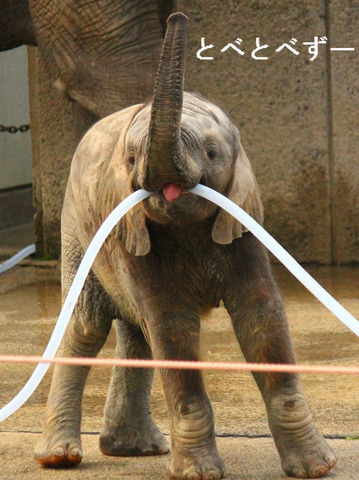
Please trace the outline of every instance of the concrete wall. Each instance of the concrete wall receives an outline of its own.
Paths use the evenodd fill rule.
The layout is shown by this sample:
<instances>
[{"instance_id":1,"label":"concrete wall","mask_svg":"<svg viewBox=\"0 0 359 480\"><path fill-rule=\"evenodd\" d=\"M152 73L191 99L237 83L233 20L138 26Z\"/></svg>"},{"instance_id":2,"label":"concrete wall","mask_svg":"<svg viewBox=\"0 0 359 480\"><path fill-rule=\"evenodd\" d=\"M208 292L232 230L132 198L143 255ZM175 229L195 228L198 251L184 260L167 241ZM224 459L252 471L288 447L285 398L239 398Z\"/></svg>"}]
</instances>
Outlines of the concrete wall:
<instances>
[{"instance_id":1,"label":"concrete wall","mask_svg":"<svg viewBox=\"0 0 359 480\"><path fill-rule=\"evenodd\" d=\"M333 54L331 58L331 99L332 103L331 130L332 150L331 154L333 209L333 234L335 254L335 260L343 263L359 261L359 119L359 40L358 36L359 16L359 6L353 2L333 0L330 3L330 19L329 28L333 46L352 46L356 48L355 55Z\"/></svg>"},{"instance_id":2,"label":"concrete wall","mask_svg":"<svg viewBox=\"0 0 359 480\"><path fill-rule=\"evenodd\" d=\"M358 156L355 150L359 143L358 122L359 93L358 82L359 60L358 28L359 12L351 1L318 2L317 0L268 2L264 1L178 1L178 8L192 17L191 45L188 53L186 89L197 89L226 108L240 128L244 147L255 169L262 192L265 209L265 226L300 262L350 262L359 260ZM214 61L199 61L196 56L201 36L216 47L206 53L213 52ZM312 61L304 43L325 35L329 38L328 45L320 45L318 58ZM268 44L269 48L258 53L269 57L268 61L254 61L250 55L255 46L256 37L260 37L262 45ZM221 48L238 37L242 39L241 48L246 52L243 57L233 51L220 53ZM301 53L297 56L286 51L276 53L275 49L294 38L298 39L295 48ZM332 52L329 47L355 47L355 52Z\"/></svg>"},{"instance_id":3,"label":"concrete wall","mask_svg":"<svg viewBox=\"0 0 359 480\"><path fill-rule=\"evenodd\" d=\"M30 131L11 134L6 132L0 133L0 229L7 228L31 221L33 215L31 183L32 183L31 162L31 142ZM18 126L29 123L29 107L28 84L27 57L26 46L7 52L0 52L0 124L7 126Z\"/></svg>"},{"instance_id":4,"label":"concrete wall","mask_svg":"<svg viewBox=\"0 0 359 480\"><path fill-rule=\"evenodd\" d=\"M359 96L359 46L358 37L359 11L351 0L337 1L297 0L293 2L254 0L244 2L209 0L178 0L178 10L187 13L192 23L187 60L186 89L200 92L226 109L241 131L243 145L252 163L261 188L265 210L265 226L300 262L336 263L359 261L359 214L358 201L359 169L356 150L359 140L358 118ZM39 118L35 164L37 195L43 208L44 225L52 225L50 230L43 229L44 236L56 237L58 226L58 212L51 209L45 215L45 202L60 204L63 185L58 178L68 169L63 152L67 148L62 135L69 134L67 125L62 123L60 139L54 132L60 127L58 113L51 112L59 98L48 86L44 87L45 77L41 73L37 100L33 100L33 110ZM330 42L319 46L318 58L311 62L307 46L302 44L326 35ZM214 57L214 61L201 61L196 56L202 37L215 47L203 53ZM251 56L258 36L261 43L270 47L258 53L270 57L267 61L254 60ZM246 53L242 56L230 49L221 54L220 49L239 37L242 41L240 47ZM295 55L286 50L274 52L279 46L293 38L298 40L294 47L301 54ZM330 52L331 47L356 47L355 52ZM62 101L67 117L69 107ZM50 164L53 171L43 173ZM42 89L47 92L42 100ZM64 162L58 167L56 161ZM37 82L35 74L32 81Z\"/></svg>"},{"instance_id":5,"label":"concrete wall","mask_svg":"<svg viewBox=\"0 0 359 480\"><path fill-rule=\"evenodd\" d=\"M29 104L28 87L27 56L26 47L22 47L6 52L0 52L0 124L8 126L12 125L17 126L29 123ZM31 166L31 145L30 132L13 134L7 133L0 133L0 162L1 166L0 185L0 190L19 186L32 183Z\"/></svg>"}]
</instances>

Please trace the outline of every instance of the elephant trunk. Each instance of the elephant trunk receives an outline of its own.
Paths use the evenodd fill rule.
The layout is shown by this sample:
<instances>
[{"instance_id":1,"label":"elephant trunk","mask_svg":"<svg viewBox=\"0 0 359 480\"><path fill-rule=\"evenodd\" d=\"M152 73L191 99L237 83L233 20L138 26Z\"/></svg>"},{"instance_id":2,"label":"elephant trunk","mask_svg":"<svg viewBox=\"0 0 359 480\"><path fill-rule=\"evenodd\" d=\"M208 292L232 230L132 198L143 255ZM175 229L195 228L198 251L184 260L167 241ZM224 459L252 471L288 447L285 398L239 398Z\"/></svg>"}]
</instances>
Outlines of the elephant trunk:
<instances>
[{"instance_id":1,"label":"elephant trunk","mask_svg":"<svg viewBox=\"0 0 359 480\"><path fill-rule=\"evenodd\" d=\"M174 13L167 19L167 29L162 50L160 62L155 83L148 138L145 159L145 188L154 191L169 182L185 185L187 174L183 173L183 163L181 159L181 151L180 130L183 98L184 76L184 66L186 42L189 29L189 20L183 13Z\"/></svg>"}]
</instances>

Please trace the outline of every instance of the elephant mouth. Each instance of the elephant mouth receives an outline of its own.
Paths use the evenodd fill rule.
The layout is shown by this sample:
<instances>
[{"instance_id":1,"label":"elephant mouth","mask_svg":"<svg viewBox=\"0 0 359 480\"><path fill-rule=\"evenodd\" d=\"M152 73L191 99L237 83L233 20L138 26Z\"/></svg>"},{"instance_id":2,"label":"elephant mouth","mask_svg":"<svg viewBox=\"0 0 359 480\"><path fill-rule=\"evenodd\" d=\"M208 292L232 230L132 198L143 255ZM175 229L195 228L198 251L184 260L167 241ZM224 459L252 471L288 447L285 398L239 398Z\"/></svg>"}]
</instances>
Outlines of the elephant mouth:
<instances>
[{"instance_id":1,"label":"elephant mouth","mask_svg":"<svg viewBox=\"0 0 359 480\"><path fill-rule=\"evenodd\" d=\"M144 202L144 208L149 218L157 223L164 224L171 223L179 225L188 225L205 219L214 213L215 206L210 202L197 196L191 192L189 187L173 183L166 183Z\"/></svg>"},{"instance_id":2,"label":"elephant mouth","mask_svg":"<svg viewBox=\"0 0 359 480\"><path fill-rule=\"evenodd\" d=\"M190 195L192 193L188 190L198 184L197 183L193 184L192 183L192 187L185 187L175 183L167 183L163 185L159 192L165 199L166 201L170 203L182 196L186 195ZM206 182L204 176L202 176L199 182L201 184L206 186Z\"/></svg>"},{"instance_id":3,"label":"elephant mouth","mask_svg":"<svg viewBox=\"0 0 359 480\"><path fill-rule=\"evenodd\" d=\"M183 187L177 184L173 183L167 183L162 187L161 192L168 203L172 202L181 196L187 194L189 194L189 191Z\"/></svg>"}]
</instances>

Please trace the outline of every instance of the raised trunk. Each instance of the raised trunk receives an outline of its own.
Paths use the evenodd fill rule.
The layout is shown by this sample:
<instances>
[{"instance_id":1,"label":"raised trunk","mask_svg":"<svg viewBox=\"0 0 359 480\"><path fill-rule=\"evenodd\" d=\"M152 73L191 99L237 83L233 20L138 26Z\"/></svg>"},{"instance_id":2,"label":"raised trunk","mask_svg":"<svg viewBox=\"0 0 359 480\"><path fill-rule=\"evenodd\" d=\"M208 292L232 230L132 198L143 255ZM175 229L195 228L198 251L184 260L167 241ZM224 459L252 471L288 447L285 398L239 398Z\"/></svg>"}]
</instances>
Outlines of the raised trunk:
<instances>
[{"instance_id":1,"label":"raised trunk","mask_svg":"<svg viewBox=\"0 0 359 480\"><path fill-rule=\"evenodd\" d=\"M186 175L181 170L181 152L180 131L183 97L184 75L184 65L186 42L189 26L189 19L183 13L174 13L167 20L168 25L161 55L154 91L145 164L146 189L155 190L168 182L184 184Z\"/></svg>"}]
</instances>

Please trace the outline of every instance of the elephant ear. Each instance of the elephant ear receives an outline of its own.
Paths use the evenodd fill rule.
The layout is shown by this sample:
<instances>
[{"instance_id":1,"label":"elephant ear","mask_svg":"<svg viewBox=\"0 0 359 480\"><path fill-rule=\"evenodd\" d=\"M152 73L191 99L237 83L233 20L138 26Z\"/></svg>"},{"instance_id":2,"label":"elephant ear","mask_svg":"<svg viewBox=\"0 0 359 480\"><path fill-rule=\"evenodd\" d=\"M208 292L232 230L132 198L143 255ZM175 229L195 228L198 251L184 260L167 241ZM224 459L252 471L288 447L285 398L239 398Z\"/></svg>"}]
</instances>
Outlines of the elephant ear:
<instances>
[{"instance_id":1,"label":"elephant ear","mask_svg":"<svg viewBox=\"0 0 359 480\"><path fill-rule=\"evenodd\" d=\"M260 196L259 188L247 156L240 142L238 141L237 155L235 160L233 174L225 193L226 196L236 204L242 208L253 218L259 223L263 223L263 207ZM235 239L241 237L244 232L249 231L244 226L233 217L221 208L216 218L212 230L212 239L219 244L230 244Z\"/></svg>"},{"instance_id":2,"label":"elephant ear","mask_svg":"<svg viewBox=\"0 0 359 480\"><path fill-rule=\"evenodd\" d=\"M151 248L150 239L146 223L146 217L141 202L130 210L118 223L115 228L115 235L125 246L127 251L137 256L143 256L148 254ZM130 187L130 179L124 162L120 162L122 164L116 167L115 181L117 196L117 202L118 204L133 193Z\"/></svg>"},{"instance_id":3,"label":"elephant ear","mask_svg":"<svg viewBox=\"0 0 359 480\"><path fill-rule=\"evenodd\" d=\"M151 247L149 235L146 225L146 218L141 205L137 205L125 215L125 217L121 220L117 226L117 236L125 245L127 250L131 253L137 256L143 256L148 254Z\"/></svg>"},{"instance_id":4,"label":"elephant ear","mask_svg":"<svg viewBox=\"0 0 359 480\"><path fill-rule=\"evenodd\" d=\"M113 151L111 160L102 183L103 185L102 197L106 205L105 210L110 211L132 193L131 184L131 179L126 162L126 137L127 131L134 117L141 109L142 104L139 108L132 107L135 112L126 123L121 125L121 134L117 144ZM141 202L130 210L118 223L114 230L116 238L120 240L125 246L127 251L137 256L143 256L149 253L151 247L149 235L146 224L146 216Z\"/></svg>"}]
</instances>

